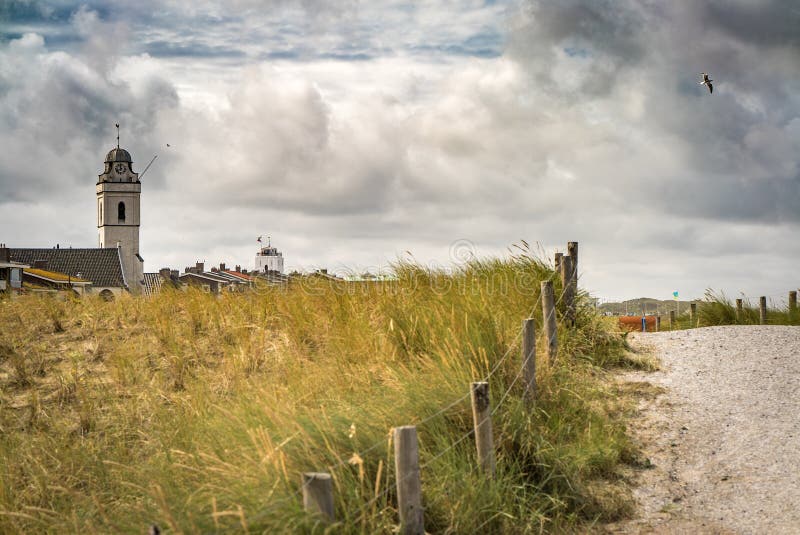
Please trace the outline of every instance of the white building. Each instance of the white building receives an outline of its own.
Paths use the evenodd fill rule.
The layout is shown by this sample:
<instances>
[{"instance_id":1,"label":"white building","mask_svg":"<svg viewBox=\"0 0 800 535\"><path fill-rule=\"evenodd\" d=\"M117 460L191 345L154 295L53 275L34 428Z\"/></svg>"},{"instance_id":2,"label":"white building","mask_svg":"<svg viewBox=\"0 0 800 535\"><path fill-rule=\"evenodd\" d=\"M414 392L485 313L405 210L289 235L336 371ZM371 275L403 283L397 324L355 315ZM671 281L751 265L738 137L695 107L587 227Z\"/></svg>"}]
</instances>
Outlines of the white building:
<instances>
[{"instance_id":1,"label":"white building","mask_svg":"<svg viewBox=\"0 0 800 535\"><path fill-rule=\"evenodd\" d=\"M268 245L260 248L255 258L255 271L259 273L268 273L270 272L282 274L284 269L284 262L282 253L268 243Z\"/></svg>"}]
</instances>

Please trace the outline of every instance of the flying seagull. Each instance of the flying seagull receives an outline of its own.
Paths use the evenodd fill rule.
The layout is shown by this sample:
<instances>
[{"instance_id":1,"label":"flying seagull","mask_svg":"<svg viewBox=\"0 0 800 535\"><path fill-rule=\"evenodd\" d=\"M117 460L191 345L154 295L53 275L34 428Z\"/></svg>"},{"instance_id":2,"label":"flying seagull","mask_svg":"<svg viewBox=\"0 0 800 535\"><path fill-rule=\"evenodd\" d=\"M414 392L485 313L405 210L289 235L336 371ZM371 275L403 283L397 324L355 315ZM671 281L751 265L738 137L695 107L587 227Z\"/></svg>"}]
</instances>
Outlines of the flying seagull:
<instances>
[{"instance_id":1,"label":"flying seagull","mask_svg":"<svg viewBox=\"0 0 800 535\"><path fill-rule=\"evenodd\" d=\"M714 80L710 79L708 74L703 72L702 74L701 72L702 80L698 83L701 85L707 85L708 88L710 93L713 93L713 86L711 82Z\"/></svg>"}]
</instances>

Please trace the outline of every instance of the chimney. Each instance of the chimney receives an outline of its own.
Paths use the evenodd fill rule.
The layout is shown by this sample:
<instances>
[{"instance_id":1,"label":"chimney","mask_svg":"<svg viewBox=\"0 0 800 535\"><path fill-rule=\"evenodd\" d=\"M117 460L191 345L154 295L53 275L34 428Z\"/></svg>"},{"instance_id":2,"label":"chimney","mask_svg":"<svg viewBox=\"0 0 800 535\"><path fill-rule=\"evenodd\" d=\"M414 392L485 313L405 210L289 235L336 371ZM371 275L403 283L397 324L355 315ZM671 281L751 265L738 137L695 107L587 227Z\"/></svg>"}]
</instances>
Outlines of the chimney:
<instances>
[{"instance_id":1,"label":"chimney","mask_svg":"<svg viewBox=\"0 0 800 535\"><path fill-rule=\"evenodd\" d=\"M212 273L216 273L220 270L216 267L212 267L211 270Z\"/></svg>"},{"instance_id":2,"label":"chimney","mask_svg":"<svg viewBox=\"0 0 800 535\"><path fill-rule=\"evenodd\" d=\"M225 263L220 263L219 266L219 270L222 271L226 271L226 267Z\"/></svg>"},{"instance_id":3,"label":"chimney","mask_svg":"<svg viewBox=\"0 0 800 535\"><path fill-rule=\"evenodd\" d=\"M179 271L177 270L171 270L170 273L170 278L174 279L172 280L177 280L179 277Z\"/></svg>"},{"instance_id":4,"label":"chimney","mask_svg":"<svg viewBox=\"0 0 800 535\"><path fill-rule=\"evenodd\" d=\"M159 269L159 274L162 278L167 279L169 279L171 275L170 267L167 267Z\"/></svg>"},{"instance_id":5,"label":"chimney","mask_svg":"<svg viewBox=\"0 0 800 535\"><path fill-rule=\"evenodd\" d=\"M4 243L0 245L0 262L9 262L10 260L10 250L8 249Z\"/></svg>"},{"instance_id":6,"label":"chimney","mask_svg":"<svg viewBox=\"0 0 800 535\"><path fill-rule=\"evenodd\" d=\"M240 265L236 265L235 267L235 271L237 272L241 272L241 267Z\"/></svg>"},{"instance_id":7,"label":"chimney","mask_svg":"<svg viewBox=\"0 0 800 535\"><path fill-rule=\"evenodd\" d=\"M204 262L196 262L196 264L195 268L197 273L202 273L204 270Z\"/></svg>"},{"instance_id":8,"label":"chimney","mask_svg":"<svg viewBox=\"0 0 800 535\"><path fill-rule=\"evenodd\" d=\"M34 260L33 264L33 268L47 270L48 268L48 261L46 260Z\"/></svg>"}]
</instances>

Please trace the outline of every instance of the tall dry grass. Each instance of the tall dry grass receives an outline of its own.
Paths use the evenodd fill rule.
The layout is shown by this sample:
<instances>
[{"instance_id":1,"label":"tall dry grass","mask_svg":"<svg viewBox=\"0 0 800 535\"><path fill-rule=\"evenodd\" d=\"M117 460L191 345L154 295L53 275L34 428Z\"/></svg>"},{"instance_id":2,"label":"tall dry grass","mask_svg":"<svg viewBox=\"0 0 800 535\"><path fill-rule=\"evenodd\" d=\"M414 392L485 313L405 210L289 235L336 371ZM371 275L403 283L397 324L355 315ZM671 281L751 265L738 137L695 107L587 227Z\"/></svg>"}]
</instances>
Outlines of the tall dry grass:
<instances>
[{"instance_id":1,"label":"tall dry grass","mask_svg":"<svg viewBox=\"0 0 800 535\"><path fill-rule=\"evenodd\" d=\"M0 303L0 532L141 532L151 521L171 532L323 532L326 526L303 512L299 492L302 471L331 471L334 481L337 520L333 532L390 533L396 524L392 449L388 432L393 426L418 423L427 530L438 533L558 531L627 515L632 502L619 474L620 464L637 462L635 450L625 433L624 415L629 408L603 369L627 364L622 338L614 332L613 319L600 318L588 307L581 307L575 329L559 326L560 348L556 363L538 362L539 397L532 410L521 401L519 332L522 320L532 312L540 326L539 281L556 278L550 267L525 250L505 260L473 261L449 273L408 264L396 265L398 280L384 283L341 283L308 277L289 286L215 297L198 291L166 291L152 299L125 296L109 303L92 297L62 301L32 296ZM477 471L468 396L469 383L491 374L490 379L498 473L490 482Z\"/></svg>"}]
</instances>

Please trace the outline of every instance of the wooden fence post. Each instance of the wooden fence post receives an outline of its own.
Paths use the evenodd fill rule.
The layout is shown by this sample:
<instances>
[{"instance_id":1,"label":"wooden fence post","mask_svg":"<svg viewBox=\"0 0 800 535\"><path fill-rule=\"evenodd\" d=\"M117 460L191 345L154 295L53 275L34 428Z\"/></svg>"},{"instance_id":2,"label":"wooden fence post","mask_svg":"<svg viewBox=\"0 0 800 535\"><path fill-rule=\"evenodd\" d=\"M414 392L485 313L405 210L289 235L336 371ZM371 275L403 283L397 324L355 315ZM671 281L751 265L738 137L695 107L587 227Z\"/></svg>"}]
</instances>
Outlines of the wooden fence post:
<instances>
[{"instance_id":1,"label":"wooden fence post","mask_svg":"<svg viewBox=\"0 0 800 535\"><path fill-rule=\"evenodd\" d=\"M558 345L557 334L557 325L553 285L552 281L541 281L541 288L542 306L544 329L547 346L547 358L550 363L554 362L557 354Z\"/></svg>"},{"instance_id":2,"label":"wooden fence post","mask_svg":"<svg viewBox=\"0 0 800 535\"><path fill-rule=\"evenodd\" d=\"M416 426L402 426L394 429L395 466L398 508L400 523L400 533L404 535L424 535L424 518L422 506L422 497L419 462L419 453Z\"/></svg>"},{"instance_id":3,"label":"wooden fence post","mask_svg":"<svg viewBox=\"0 0 800 535\"><path fill-rule=\"evenodd\" d=\"M489 382L473 382L471 386L471 397L475 437L478 460L480 466L482 470L488 477L493 479L495 474L495 459L493 443L492 426L489 393Z\"/></svg>"},{"instance_id":4,"label":"wooden fence post","mask_svg":"<svg viewBox=\"0 0 800 535\"><path fill-rule=\"evenodd\" d=\"M797 310L797 291L789 291L788 303L790 315L796 312Z\"/></svg>"},{"instance_id":5,"label":"wooden fence post","mask_svg":"<svg viewBox=\"0 0 800 535\"><path fill-rule=\"evenodd\" d=\"M670 310L669 313L669 324L670 330L673 330L675 326L675 320L676 316L675 314L675 310Z\"/></svg>"},{"instance_id":6,"label":"wooden fence post","mask_svg":"<svg viewBox=\"0 0 800 535\"><path fill-rule=\"evenodd\" d=\"M659 315L657 315L655 321L655 330L656 332L660 332L661 328L661 316Z\"/></svg>"},{"instance_id":7,"label":"wooden fence post","mask_svg":"<svg viewBox=\"0 0 800 535\"><path fill-rule=\"evenodd\" d=\"M574 301L575 295L574 290L571 258L568 256L563 256L561 262L561 276L564 305L564 315L565 321L568 326L574 326L575 320L575 305Z\"/></svg>"},{"instance_id":8,"label":"wooden fence post","mask_svg":"<svg viewBox=\"0 0 800 535\"><path fill-rule=\"evenodd\" d=\"M334 510L333 487L331 474L322 472L306 472L302 474L302 489L304 509L308 512L321 514L328 521L332 521L335 519Z\"/></svg>"},{"instance_id":9,"label":"wooden fence post","mask_svg":"<svg viewBox=\"0 0 800 535\"><path fill-rule=\"evenodd\" d=\"M697 309L697 304L695 303L690 303L690 319L692 320L696 319Z\"/></svg>"},{"instance_id":10,"label":"wooden fence post","mask_svg":"<svg viewBox=\"0 0 800 535\"><path fill-rule=\"evenodd\" d=\"M568 242L567 247L568 255L570 256L572 265L571 267L572 271L572 276L573 284L575 288L575 294L577 294L578 268L578 242Z\"/></svg>"},{"instance_id":11,"label":"wooden fence post","mask_svg":"<svg viewBox=\"0 0 800 535\"><path fill-rule=\"evenodd\" d=\"M535 375L536 365L536 347L535 324L533 317L523 321L522 350L522 362L525 385L524 390L525 398L529 401L533 401L536 396L536 379Z\"/></svg>"},{"instance_id":12,"label":"wooden fence post","mask_svg":"<svg viewBox=\"0 0 800 535\"><path fill-rule=\"evenodd\" d=\"M760 296L760 325L767 325L767 301L766 296Z\"/></svg>"},{"instance_id":13,"label":"wooden fence post","mask_svg":"<svg viewBox=\"0 0 800 535\"><path fill-rule=\"evenodd\" d=\"M557 274L560 274L561 270L561 260L563 257L563 253L557 252L554 255L554 269Z\"/></svg>"},{"instance_id":14,"label":"wooden fence post","mask_svg":"<svg viewBox=\"0 0 800 535\"><path fill-rule=\"evenodd\" d=\"M737 297L736 302L736 319L737 323L741 323L743 320L743 299Z\"/></svg>"}]
</instances>

